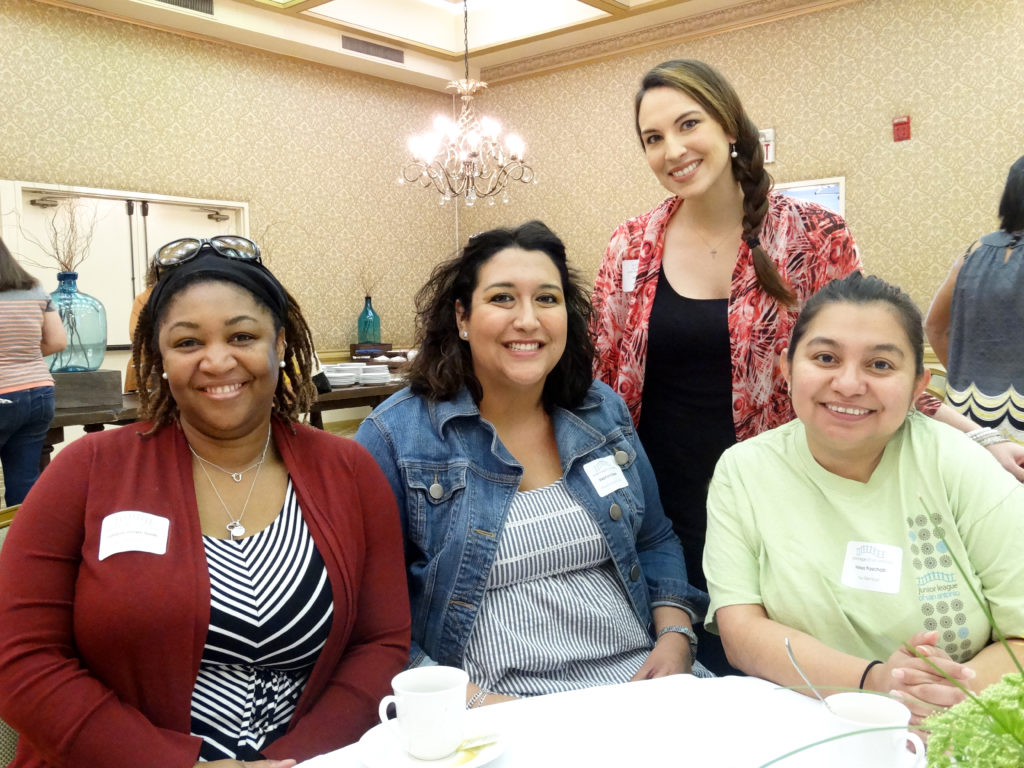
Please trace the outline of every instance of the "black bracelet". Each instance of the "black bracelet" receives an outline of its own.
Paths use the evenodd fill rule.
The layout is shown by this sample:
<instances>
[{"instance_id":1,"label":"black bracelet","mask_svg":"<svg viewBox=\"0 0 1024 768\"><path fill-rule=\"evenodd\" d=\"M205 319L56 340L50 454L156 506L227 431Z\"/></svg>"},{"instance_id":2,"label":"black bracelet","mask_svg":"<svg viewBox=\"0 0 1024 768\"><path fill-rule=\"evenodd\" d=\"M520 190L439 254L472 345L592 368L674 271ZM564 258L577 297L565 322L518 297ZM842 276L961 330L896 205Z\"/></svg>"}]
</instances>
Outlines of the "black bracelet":
<instances>
[{"instance_id":1,"label":"black bracelet","mask_svg":"<svg viewBox=\"0 0 1024 768\"><path fill-rule=\"evenodd\" d=\"M867 665L864 670L859 683L858 688L863 691L868 674L874 666L885 663L880 660L871 660Z\"/></svg>"}]
</instances>

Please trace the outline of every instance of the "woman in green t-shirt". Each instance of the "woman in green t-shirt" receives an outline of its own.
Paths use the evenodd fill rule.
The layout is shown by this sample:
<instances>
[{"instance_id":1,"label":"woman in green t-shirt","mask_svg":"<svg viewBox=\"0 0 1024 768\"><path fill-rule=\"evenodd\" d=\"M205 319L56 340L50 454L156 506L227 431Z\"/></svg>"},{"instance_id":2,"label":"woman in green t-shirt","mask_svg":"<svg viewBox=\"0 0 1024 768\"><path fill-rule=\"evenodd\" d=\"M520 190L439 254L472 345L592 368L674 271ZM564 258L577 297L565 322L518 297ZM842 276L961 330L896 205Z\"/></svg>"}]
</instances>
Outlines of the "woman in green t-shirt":
<instances>
[{"instance_id":1,"label":"woman in green t-shirt","mask_svg":"<svg viewBox=\"0 0 1024 768\"><path fill-rule=\"evenodd\" d=\"M978 691L1016 668L1003 647L992 641L990 626L969 587L979 592L1020 659L1024 654L1024 561L1024 489L971 440L911 409L926 385L921 314L906 294L877 278L856 273L828 285L806 302L781 363L798 419L728 449L717 466L708 499L709 524L704 560L711 598L708 625L721 634L730 662L745 672L786 685L803 684L785 654L786 636L813 683L891 692L905 699L917 723L933 709L951 706L965 697L961 690L906 648L906 642L967 687Z\"/></svg>"}]
</instances>

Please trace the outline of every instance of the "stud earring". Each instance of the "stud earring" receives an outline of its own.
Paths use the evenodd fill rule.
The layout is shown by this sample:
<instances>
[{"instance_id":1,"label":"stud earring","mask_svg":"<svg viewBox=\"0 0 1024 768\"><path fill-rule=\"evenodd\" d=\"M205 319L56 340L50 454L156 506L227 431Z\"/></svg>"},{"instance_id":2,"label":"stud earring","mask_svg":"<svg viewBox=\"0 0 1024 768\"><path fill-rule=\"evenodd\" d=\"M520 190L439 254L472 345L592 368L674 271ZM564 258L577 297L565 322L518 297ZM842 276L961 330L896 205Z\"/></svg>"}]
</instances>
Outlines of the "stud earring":
<instances>
[{"instance_id":1,"label":"stud earring","mask_svg":"<svg viewBox=\"0 0 1024 768\"><path fill-rule=\"evenodd\" d=\"M168 375L166 371L161 373L161 378L165 380L168 380Z\"/></svg>"},{"instance_id":2,"label":"stud earring","mask_svg":"<svg viewBox=\"0 0 1024 768\"><path fill-rule=\"evenodd\" d=\"M286 363L283 359L279 361L279 368L283 369L284 368L286 367Z\"/></svg>"},{"instance_id":3,"label":"stud earring","mask_svg":"<svg viewBox=\"0 0 1024 768\"><path fill-rule=\"evenodd\" d=\"M462 338L464 339L468 339L468 331L463 330L461 334Z\"/></svg>"},{"instance_id":4,"label":"stud earring","mask_svg":"<svg viewBox=\"0 0 1024 768\"><path fill-rule=\"evenodd\" d=\"M731 143L733 144L730 144L730 157L732 158L736 158L738 157L738 153L735 147L735 143Z\"/></svg>"}]
</instances>

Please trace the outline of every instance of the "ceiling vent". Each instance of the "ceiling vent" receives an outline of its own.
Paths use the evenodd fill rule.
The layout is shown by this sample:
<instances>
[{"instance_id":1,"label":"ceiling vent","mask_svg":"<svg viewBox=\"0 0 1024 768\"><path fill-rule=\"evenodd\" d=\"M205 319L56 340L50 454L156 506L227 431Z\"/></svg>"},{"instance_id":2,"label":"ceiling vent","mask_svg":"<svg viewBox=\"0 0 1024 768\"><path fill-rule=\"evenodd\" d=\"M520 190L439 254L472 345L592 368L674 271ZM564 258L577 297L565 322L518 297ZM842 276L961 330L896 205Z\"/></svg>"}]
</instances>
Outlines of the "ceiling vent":
<instances>
[{"instance_id":1,"label":"ceiling vent","mask_svg":"<svg viewBox=\"0 0 1024 768\"><path fill-rule=\"evenodd\" d=\"M404 64L404 51L386 46L351 37L342 34L342 45L343 49L394 62Z\"/></svg>"},{"instance_id":2,"label":"ceiling vent","mask_svg":"<svg viewBox=\"0 0 1024 768\"><path fill-rule=\"evenodd\" d=\"M210 15L213 15L213 0L158 0L158 2L177 7Z\"/></svg>"}]
</instances>

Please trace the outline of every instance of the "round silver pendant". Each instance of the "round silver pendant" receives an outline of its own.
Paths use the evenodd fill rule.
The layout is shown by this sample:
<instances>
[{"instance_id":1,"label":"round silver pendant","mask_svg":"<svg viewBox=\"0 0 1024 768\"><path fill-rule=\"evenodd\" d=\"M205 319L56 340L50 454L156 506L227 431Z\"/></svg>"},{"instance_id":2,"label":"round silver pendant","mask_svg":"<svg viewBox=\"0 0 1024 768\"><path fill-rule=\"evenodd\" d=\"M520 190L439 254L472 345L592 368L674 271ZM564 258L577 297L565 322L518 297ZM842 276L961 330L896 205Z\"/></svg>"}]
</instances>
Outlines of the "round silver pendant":
<instances>
[{"instance_id":1,"label":"round silver pendant","mask_svg":"<svg viewBox=\"0 0 1024 768\"><path fill-rule=\"evenodd\" d=\"M232 540L243 537L246 533L244 526L240 522L232 521L225 526Z\"/></svg>"}]
</instances>

